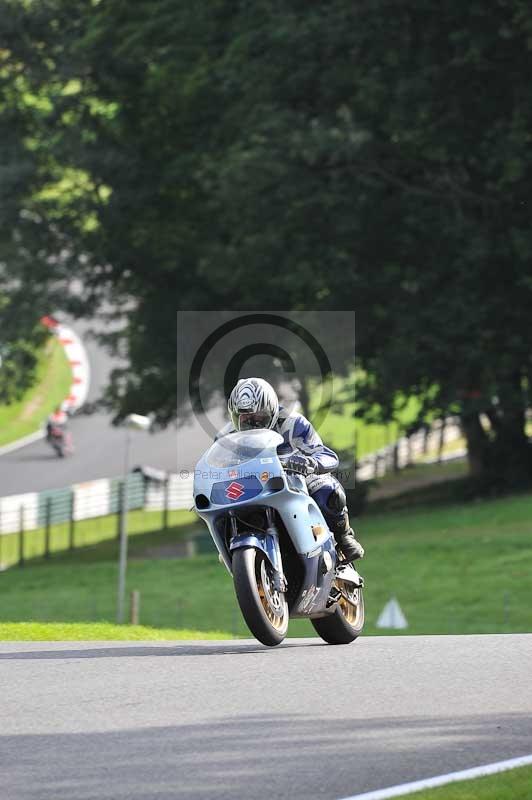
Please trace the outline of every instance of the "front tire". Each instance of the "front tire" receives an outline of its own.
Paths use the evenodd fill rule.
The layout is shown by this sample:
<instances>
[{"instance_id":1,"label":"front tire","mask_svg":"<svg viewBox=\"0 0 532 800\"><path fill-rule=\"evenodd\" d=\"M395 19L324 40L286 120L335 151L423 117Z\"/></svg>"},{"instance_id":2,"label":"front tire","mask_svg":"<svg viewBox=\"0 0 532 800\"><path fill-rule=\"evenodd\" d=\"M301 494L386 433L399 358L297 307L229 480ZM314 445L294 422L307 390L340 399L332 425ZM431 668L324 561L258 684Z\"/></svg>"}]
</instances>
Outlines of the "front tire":
<instances>
[{"instance_id":1,"label":"front tire","mask_svg":"<svg viewBox=\"0 0 532 800\"><path fill-rule=\"evenodd\" d=\"M312 625L320 637L330 644L348 644L355 640L361 633L364 623L364 603L362 587L355 588L343 581L337 581L338 587L350 597L348 601L344 596L339 600L334 613L328 616L311 620Z\"/></svg>"},{"instance_id":2,"label":"front tire","mask_svg":"<svg viewBox=\"0 0 532 800\"><path fill-rule=\"evenodd\" d=\"M232 567L235 590L238 602L245 621L252 634L262 643L268 646L276 646L282 642L287 632L289 616L288 607L284 593L275 590L272 583L273 570L269 561L261 550L251 547L237 549L233 554Z\"/></svg>"}]
</instances>

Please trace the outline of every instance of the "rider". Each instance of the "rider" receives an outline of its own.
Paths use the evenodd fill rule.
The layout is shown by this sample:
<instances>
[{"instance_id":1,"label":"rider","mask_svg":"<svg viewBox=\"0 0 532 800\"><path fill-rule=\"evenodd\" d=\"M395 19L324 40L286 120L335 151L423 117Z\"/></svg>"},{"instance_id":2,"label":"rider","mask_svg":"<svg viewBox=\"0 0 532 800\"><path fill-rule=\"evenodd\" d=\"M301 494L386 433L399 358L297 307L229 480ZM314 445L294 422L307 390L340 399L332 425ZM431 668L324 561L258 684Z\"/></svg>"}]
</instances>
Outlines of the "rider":
<instances>
[{"instance_id":1,"label":"rider","mask_svg":"<svg viewBox=\"0 0 532 800\"><path fill-rule=\"evenodd\" d=\"M305 476L309 493L320 508L346 560L350 561L363 557L364 549L356 539L349 523L345 491L337 479L329 473L338 467L339 460L335 452L325 446L310 422L300 413L290 413L280 405L276 392L268 382L260 378L246 378L238 381L229 398L228 405L231 421L219 433L217 438L232 432L257 428L270 428L283 435L284 443L279 446L278 453L286 467Z\"/></svg>"},{"instance_id":2,"label":"rider","mask_svg":"<svg viewBox=\"0 0 532 800\"><path fill-rule=\"evenodd\" d=\"M68 421L68 415L59 404L48 417L46 425L46 433L47 439L51 439L52 428L58 428L65 433Z\"/></svg>"}]
</instances>

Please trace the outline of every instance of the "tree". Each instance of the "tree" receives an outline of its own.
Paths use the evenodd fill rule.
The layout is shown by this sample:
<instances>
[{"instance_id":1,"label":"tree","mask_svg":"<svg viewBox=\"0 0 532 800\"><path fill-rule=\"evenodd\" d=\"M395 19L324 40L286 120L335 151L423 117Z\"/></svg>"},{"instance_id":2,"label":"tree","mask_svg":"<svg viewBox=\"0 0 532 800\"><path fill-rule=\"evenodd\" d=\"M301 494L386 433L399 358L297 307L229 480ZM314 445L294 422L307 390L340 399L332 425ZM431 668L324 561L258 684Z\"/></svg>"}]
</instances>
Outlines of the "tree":
<instances>
[{"instance_id":1,"label":"tree","mask_svg":"<svg viewBox=\"0 0 532 800\"><path fill-rule=\"evenodd\" d=\"M528 324L532 285L531 238L527 207L530 176L530 103L532 12L522 0L442 6L436 13L432 3L332 0L325 4L214 0L185 7L176 0L135 3L134 9L114 0L92 6L50 0L25 8L30 25L29 52L20 54L34 89L53 96L54 114L41 120L40 140L46 144L39 168L52 163L64 182L66 167L85 180L78 192L30 195L85 257L84 283L94 301L104 295L129 310L125 344L132 367L115 376L110 398L121 415L132 409L157 410L162 424L175 414L174 312L179 308L230 309L356 308L358 313L357 355L369 378L362 397L391 414L397 394L421 393L426 398L423 413L459 412L467 435L472 470L489 483L496 474L511 485L532 475L530 452L524 429L531 369ZM53 77L33 65L38 41L54 51Z\"/></svg>"},{"instance_id":2,"label":"tree","mask_svg":"<svg viewBox=\"0 0 532 800\"><path fill-rule=\"evenodd\" d=\"M511 485L531 479L531 457L524 426L531 362L528 320L531 297L531 236L526 202L531 170L529 138L531 111L527 97L532 67L529 44L532 15L522 2L503 2L487 9L481 4L444 9L435 15L430 4L334 3L309 11L295 2L283 15L275 4L263 3L242 26L222 65L237 87L231 113L241 129L222 159L211 164L231 239L214 250L211 268L231 274L245 290L267 264L280 264L282 287L292 303L348 304L360 309L358 354L370 377L366 390L368 405L378 400L389 413L396 393L419 393L426 399L424 411L459 412L467 436L472 472L489 483L495 480ZM283 277L296 273L308 277L303 288ZM488 431L481 424L481 418L491 420Z\"/></svg>"},{"instance_id":3,"label":"tree","mask_svg":"<svg viewBox=\"0 0 532 800\"><path fill-rule=\"evenodd\" d=\"M68 304L68 289L79 261L77 230L69 218L71 200L84 194L74 184L78 175L68 164L58 160L61 119L72 103L56 70L56 55L65 49L61 37L70 31L66 10L55 26L51 24L50 4L25 4L10 0L0 4L0 340L0 403L9 403L19 398L34 382L39 348L48 334L39 321L40 317ZM70 301L73 310L78 304L73 297Z\"/></svg>"}]
</instances>

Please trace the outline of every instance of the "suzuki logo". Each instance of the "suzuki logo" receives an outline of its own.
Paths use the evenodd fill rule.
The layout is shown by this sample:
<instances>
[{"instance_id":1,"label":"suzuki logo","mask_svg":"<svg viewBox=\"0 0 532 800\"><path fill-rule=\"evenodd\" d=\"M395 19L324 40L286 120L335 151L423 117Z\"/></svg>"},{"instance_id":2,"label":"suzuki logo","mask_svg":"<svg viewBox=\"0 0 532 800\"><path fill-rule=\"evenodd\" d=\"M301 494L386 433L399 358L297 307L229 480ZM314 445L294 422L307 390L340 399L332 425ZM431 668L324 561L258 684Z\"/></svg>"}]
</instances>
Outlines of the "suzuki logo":
<instances>
[{"instance_id":1,"label":"suzuki logo","mask_svg":"<svg viewBox=\"0 0 532 800\"><path fill-rule=\"evenodd\" d=\"M245 492L244 485L234 481L226 488L225 493L228 498L232 500L238 500Z\"/></svg>"}]
</instances>

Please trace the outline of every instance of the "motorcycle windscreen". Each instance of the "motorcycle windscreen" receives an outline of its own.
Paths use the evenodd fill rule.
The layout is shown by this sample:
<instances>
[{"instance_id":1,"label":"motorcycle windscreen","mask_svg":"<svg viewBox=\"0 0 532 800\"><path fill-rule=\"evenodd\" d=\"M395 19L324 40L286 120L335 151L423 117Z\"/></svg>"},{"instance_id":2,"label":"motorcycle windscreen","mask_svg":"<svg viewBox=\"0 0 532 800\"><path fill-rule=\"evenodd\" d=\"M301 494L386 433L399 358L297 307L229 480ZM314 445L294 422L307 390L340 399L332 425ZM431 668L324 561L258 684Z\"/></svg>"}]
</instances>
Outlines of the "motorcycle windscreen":
<instances>
[{"instance_id":1,"label":"motorcycle windscreen","mask_svg":"<svg viewBox=\"0 0 532 800\"><path fill-rule=\"evenodd\" d=\"M212 503L219 505L229 504L250 499L257 496L262 492L263 484L254 476L217 482L212 486L210 499Z\"/></svg>"},{"instance_id":2,"label":"motorcycle windscreen","mask_svg":"<svg viewBox=\"0 0 532 800\"><path fill-rule=\"evenodd\" d=\"M272 459L276 454L276 447L283 443L283 438L275 431L259 429L242 432L235 432L224 436L215 441L204 456L206 462L209 466L223 469L233 466L237 466L258 458L262 455Z\"/></svg>"}]
</instances>

